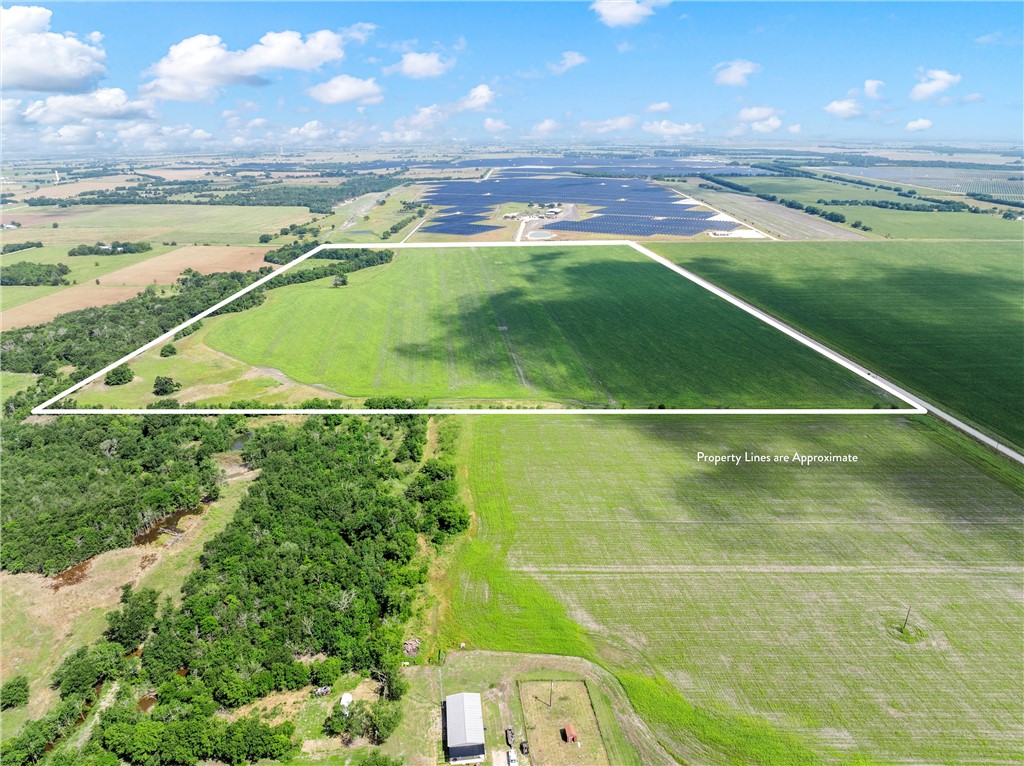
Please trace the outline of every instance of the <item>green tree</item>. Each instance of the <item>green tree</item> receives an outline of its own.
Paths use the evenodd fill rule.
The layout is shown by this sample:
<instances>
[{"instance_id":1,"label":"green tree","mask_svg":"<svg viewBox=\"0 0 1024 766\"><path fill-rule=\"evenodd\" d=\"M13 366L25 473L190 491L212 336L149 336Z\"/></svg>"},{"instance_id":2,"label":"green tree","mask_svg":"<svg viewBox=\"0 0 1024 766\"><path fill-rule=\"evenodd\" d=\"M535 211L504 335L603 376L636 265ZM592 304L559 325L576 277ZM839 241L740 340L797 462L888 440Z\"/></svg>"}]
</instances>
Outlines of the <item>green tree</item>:
<instances>
[{"instance_id":1,"label":"green tree","mask_svg":"<svg viewBox=\"0 0 1024 766\"><path fill-rule=\"evenodd\" d=\"M402 711L400 706L397 702L386 699L379 699L370 706L370 729L364 733L378 744L385 742L396 730L402 719Z\"/></svg>"},{"instance_id":2,"label":"green tree","mask_svg":"<svg viewBox=\"0 0 1024 766\"><path fill-rule=\"evenodd\" d=\"M105 385L110 386L115 386L127 384L133 380L135 376L134 371L124 363L108 372L104 378Z\"/></svg>"},{"instance_id":3,"label":"green tree","mask_svg":"<svg viewBox=\"0 0 1024 766\"><path fill-rule=\"evenodd\" d=\"M121 608L107 613L108 628L105 634L108 639L130 649L139 645L149 633L156 618L158 597L158 591L151 589L144 589L133 592L131 584L127 584L122 587Z\"/></svg>"},{"instance_id":4,"label":"green tree","mask_svg":"<svg viewBox=\"0 0 1024 766\"><path fill-rule=\"evenodd\" d=\"M154 381L153 390L154 395L159 396L168 396L176 392L181 388L181 384L175 381L171 378L167 376L157 376Z\"/></svg>"},{"instance_id":5,"label":"green tree","mask_svg":"<svg viewBox=\"0 0 1024 766\"><path fill-rule=\"evenodd\" d=\"M29 684L27 676L23 675L19 675L12 678L0 687L0 710L4 710L21 707L27 704L29 699Z\"/></svg>"},{"instance_id":6,"label":"green tree","mask_svg":"<svg viewBox=\"0 0 1024 766\"><path fill-rule=\"evenodd\" d=\"M161 348L160 352L160 356L166 358L177 354L177 350L173 343L168 343Z\"/></svg>"}]
</instances>

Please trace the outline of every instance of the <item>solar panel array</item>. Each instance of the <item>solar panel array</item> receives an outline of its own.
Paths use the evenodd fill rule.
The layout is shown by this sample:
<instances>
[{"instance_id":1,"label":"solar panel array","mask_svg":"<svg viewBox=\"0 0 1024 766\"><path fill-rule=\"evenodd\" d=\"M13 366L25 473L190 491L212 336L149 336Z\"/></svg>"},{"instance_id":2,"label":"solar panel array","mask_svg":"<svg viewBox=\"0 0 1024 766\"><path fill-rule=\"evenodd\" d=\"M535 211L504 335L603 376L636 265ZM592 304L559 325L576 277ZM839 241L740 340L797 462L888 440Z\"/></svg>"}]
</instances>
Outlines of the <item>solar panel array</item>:
<instances>
[{"instance_id":1,"label":"solar panel array","mask_svg":"<svg viewBox=\"0 0 1024 766\"><path fill-rule=\"evenodd\" d=\"M656 234L691 236L708 230L729 231L740 226L734 221L710 221L717 213L692 209L697 203L684 201L666 188L644 180L585 177L562 175L546 178L523 174L503 172L487 180L475 181L451 181L436 183L424 194L425 201L446 212L420 230L425 232L469 236L501 227L486 224L496 206L508 203L574 204L594 207L593 216L581 221L560 220L544 224L547 229L633 236L641 237Z\"/></svg>"}]
</instances>

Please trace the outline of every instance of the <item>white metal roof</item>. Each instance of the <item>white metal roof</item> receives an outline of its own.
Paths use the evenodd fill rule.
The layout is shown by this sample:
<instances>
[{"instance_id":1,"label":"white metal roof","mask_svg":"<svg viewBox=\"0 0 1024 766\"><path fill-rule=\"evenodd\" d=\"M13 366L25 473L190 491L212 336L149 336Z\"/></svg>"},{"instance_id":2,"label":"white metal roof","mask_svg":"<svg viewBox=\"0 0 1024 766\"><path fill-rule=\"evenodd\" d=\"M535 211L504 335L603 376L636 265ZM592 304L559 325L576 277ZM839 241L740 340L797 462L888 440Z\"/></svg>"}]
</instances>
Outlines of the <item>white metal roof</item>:
<instances>
[{"instance_id":1,"label":"white metal roof","mask_svg":"<svg viewBox=\"0 0 1024 766\"><path fill-rule=\"evenodd\" d=\"M446 707L447 744L450 748L471 745L484 745L484 729L482 717L482 707L480 693L460 693L446 696Z\"/></svg>"}]
</instances>

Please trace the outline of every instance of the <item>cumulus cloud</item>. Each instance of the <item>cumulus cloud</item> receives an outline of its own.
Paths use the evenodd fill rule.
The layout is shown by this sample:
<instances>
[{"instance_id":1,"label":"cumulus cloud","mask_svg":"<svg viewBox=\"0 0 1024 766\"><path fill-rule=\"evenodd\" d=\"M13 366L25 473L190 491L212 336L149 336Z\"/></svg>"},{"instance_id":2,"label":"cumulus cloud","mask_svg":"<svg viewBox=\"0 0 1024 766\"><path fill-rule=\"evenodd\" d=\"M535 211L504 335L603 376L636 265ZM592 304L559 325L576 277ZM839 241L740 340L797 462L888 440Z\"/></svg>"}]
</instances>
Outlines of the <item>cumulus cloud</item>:
<instances>
[{"instance_id":1,"label":"cumulus cloud","mask_svg":"<svg viewBox=\"0 0 1024 766\"><path fill-rule=\"evenodd\" d=\"M25 110L23 115L26 121L43 124L65 124L88 119L107 120L115 119L152 118L152 103L144 100L131 100L125 91L119 88L104 88L89 93L68 95L56 95L32 102Z\"/></svg>"},{"instance_id":2,"label":"cumulus cloud","mask_svg":"<svg viewBox=\"0 0 1024 766\"><path fill-rule=\"evenodd\" d=\"M787 127L787 131L791 134L797 134L801 133L802 129L802 125L798 123L797 124L793 124Z\"/></svg>"},{"instance_id":3,"label":"cumulus cloud","mask_svg":"<svg viewBox=\"0 0 1024 766\"><path fill-rule=\"evenodd\" d=\"M486 84L480 84L472 89L469 93L457 102L456 109L459 111L479 111L484 109L493 102L495 95L492 89Z\"/></svg>"},{"instance_id":4,"label":"cumulus cloud","mask_svg":"<svg viewBox=\"0 0 1024 766\"><path fill-rule=\"evenodd\" d=\"M584 121L580 123L580 127L583 131L603 134L630 130L635 126L637 121L635 117L627 115L598 121Z\"/></svg>"},{"instance_id":5,"label":"cumulus cloud","mask_svg":"<svg viewBox=\"0 0 1024 766\"><path fill-rule=\"evenodd\" d=\"M979 103L984 101L984 96L980 93L974 92L964 96L964 97L960 99L960 104L968 104Z\"/></svg>"},{"instance_id":6,"label":"cumulus cloud","mask_svg":"<svg viewBox=\"0 0 1024 766\"><path fill-rule=\"evenodd\" d=\"M650 104L646 107L644 111L650 113L663 113L671 111L671 104L667 100Z\"/></svg>"},{"instance_id":7,"label":"cumulus cloud","mask_svg":"<svg viewBox=\"0 0 1024 766\"><path fill-rule=\"evenodd\" d=\"M322 141L330 137L332 132L330 128L325 124L318 120L311 120L298 127L293 127L287 131L287 136L305 142L317 142Z\"/></svg>"},{"instance_id":8,"label":"cumulus cloud","mask_svg":"<svg viewBox=\"0 0 1024 766\"><path fill-rule=\"evenodd\" d=\"M861 108L859 103L854 98L846 98L848 99L835 100L826 105L823 110L834 116L844 119L856 117L861 114Z\"/></svg>"},{"instance_id":9,"label":"cumulus cloud","mask_svg":"<svg viewBox=\"0 0 1024 766\"><path fill-rule=\"evenodd\" d=\"M644 21L654 13L654 8L668 4L667 0L596 0L591 4L590 9L596 12L601 23L609 27L623 27L634 26Z\"/></svg>"},{"instance_id":10,"label":"cumulus cloud","mask_svg":"<svg viewBox=\"0 0 1024 766\"><path fill-rule=\"evenodd\" d=\"M70 124L44 132L39 138L39 142L43 144L61 146L65 148L83 148L95 145L102 136L93 126L82 124Z\"/></svg>"},{"instance_id":11,"label":"cumulus cloud","mask_svg":"<svg viewBox=\"0 0 1024 766\"><path fill-rule=\"evenodd\" d=\"M879 89L885 85L884 81L873 79L867 79L864 83L864 94L868 99L877 100L882 98L882 97Z\"/></svg>"},{"instance_id":12,"label":"cumulus cloud","mask_svg":"<svg viewBox=\"0 0 1024 766\"><path fill-rule=\"evenodd\" d=\"M492 89L486 84L480 84L472 89L457 102L445 104L434 104L424 107L419 107L414 113L397 119L393 122L391 130L381 131L379 135L382 141L409 143L428 139L444 123L456 114L467 111L481 111L493 102L495 95ZM501 121L494 121L495 125Z\"/></svg>"},{"instance_id":13,"label":"cumulus cloud","mask_svg":"<svg viewBox=\"0 0 1024 766\"><path fill-rule=\"evenodd\" d=\"M958 74L953 74L945 70L931 69L923 73L919 78L918 84L914 86L910 93L910 99L915 100L926 100L934 97L961 82L962 76Z\"/></svg>"},{"instance_id":14,"label":"cumulus cloud","mask_svg":"<svg viewBox=\"0 0 1024 766\"><path fill-rule=\"evenodd\" d=\"M171 46L167 54L149 69L154 78L140 89L143 95L165 100L196 101L210 98L218 94L223 87L234 84L265 85L268 81L262 76L265 72L277 69L312 70L326 63L341 60L344 56L345 33L320 30L304 37L296 31L268 32L254 45L244 50L231 51L219 36L203 34L193 36Z\"/></svg>"},{"instance_id":15,"label":"cumulus cloud","mask_svg":"<svg viewBox=\"0 0 1024 766\"><path fill-rule=\"evenodd\" d=\"M667 120L655 121L645 122L642 127L643 131L649 133L666 138L680 138L702 133L704 129L701 123L692 124L690 123L678 123Z\"/></svg>"},{"instance_id":16,"label":"cumulus cloud","mask_svg":"<svg viewBox=\"0 0 1024 766\"><path fill-rule=\"evenodd\" d=\"M929 129L931 128L933 124L931 120L924 118L918 118L907 123L905 127L906 131L911 132L917 132Z\"/></svg>"},{"instance_id":17,"label":"cumulus cloud","mask_svg":"<svg viewBox=\"0 0 1024 766\"><path fill-rule=\"evenodd\" d=\"M716 85L739 87L747 86L749 77L760 72L762 68L760 64L744 59L737 59L732 61L722 62L715 65L712 70Z\"/></svg>"},{"instance_id":18,"label":"cumulus cloud","mask_svg":"<svg viewBox=\"0 0 1024 766\"><path fill-rule=\"evenodd\" d=\"M411 51L404 54L399 62L383 70L385 74L397 73L413 79L422 79L438 77L449 71L456 63L456 58L442 59L441 54L437 52L421 53Z\"/></svg>"},{"instance_id":19,"label":"cumulus cloud","mask_svg":"<svg viewBox=\"0 0 1024 766\"><path fill-rule=\"evenodd\" d=\"M508 124L502 120L488 117L483 120L483 128L487 133L495 134L507 131L509 128Z\"/></svg>"},{"instance_id":20,"label":"cumulus cloud","mask_svg":"<svg viewBox=\"0 0 1024 766\"><path fill-rule=\"evenodd\" d=\"M762 120L755 121L750 123L750 127L754 132L763 133L770 133L779 129L782 124L781 119L777 116L773 115Z\"/></svg>"},{"instance_id":21,"label":"cumulus cloud","mask_svg":"<svg viewBox=\"0 0 1024 766\"><path fill-rule=\"evenodd\" d=\"M376 83L375 78L361 79L343 74L307 89L307 93L313 98L321 103L328 104L339 104L354 101L364 105L379 103L382 99L382 88Z\"/></svg>"},{"instance_id":22,"label":"cumulus cloud","mask_svg":"<svg viewBox=\"0 0 1024 766\"><path fill-rule=\"evenodd\" d=\"M546 137L562 128L561 124L551 118L547 118L533 126L530 132L533 137Z\"/></svg>"},{"instance_id":23,"label":"cumulus cloud","mask_svg":"<svg viewBox=\"0 0 1024 766\"><path fill-rule=\"evenodd\" d=\"M552 64L548 64L548 68L554 75L560 75L575 67L587 62L587 58L578 52L574 51L564 51L561 59L558 63Z\"/></svg>"},{"instance_id":24,"label":"cumulus cloud","mask_svg":"<svg viewBox=\"0 0 1024 766\"><path fill-rule=\"evenodd\" d=\"M763 120L781 113L773 107L767 106L757 106L753 107L745 107L739 112L738 119L744 122L749 122Z\"/></svg>"},{"instance_id":25,"label":"cumulus cloud","mask_svg":"<svg viewBox=\"0 0 1024 766\"><path fill-rule=\"evenodd\" d=\"M4 39L0 50L0 87L6 90L20 90L50 92L80 92L92 89L105 72L105 51L97 45L103 39L100 33L91 33L85 42L69 34L60 34L49 31L52 12L45 8L34 6L14 6L0 9L0 35Z\"/></svg>"}]
</instances>

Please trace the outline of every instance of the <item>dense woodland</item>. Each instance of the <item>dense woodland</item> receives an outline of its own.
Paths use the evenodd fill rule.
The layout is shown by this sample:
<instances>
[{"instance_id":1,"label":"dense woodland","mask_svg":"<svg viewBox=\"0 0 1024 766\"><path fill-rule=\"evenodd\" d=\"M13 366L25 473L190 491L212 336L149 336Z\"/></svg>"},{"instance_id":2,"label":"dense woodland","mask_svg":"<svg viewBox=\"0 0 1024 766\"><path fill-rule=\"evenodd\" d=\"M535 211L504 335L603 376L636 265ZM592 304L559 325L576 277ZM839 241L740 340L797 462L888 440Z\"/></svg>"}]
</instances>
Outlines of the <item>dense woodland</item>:
<instances>
[{"instance_id":1,"label":"dense woodland","mask_svg":"<svg viewBox=\"0 0 1024 766\"><path fill-rule=\"evenodd\" d=\"M147 252L152 249L151 244L145 241L135 242L122 242L115 240L108 244L99 241L93 245L84 244L73 247L68 250L68 257L91 255L105 255L128 254Z\"/></svg>"},{"instance_id":2,"label":"dense woodland","mask_svg":"<svg viewBox=\"0 0 1024 766\"><path fill-rule=\"evenodd\" d=\"M210 456L227 448L232 437L232 421L185 416L172 417L100 416L92 417L62 417L46 423L25 423L6 417L0 436L5 466L0 478L4 507L2 526L2 562L4 571L54 574L103 551L131 545L133 537L165 516L180 509L198 509L203 500L217 497L219 471Z\"/></svg>"},{"instance_id":3,"label":"dense woodland","mask_svg":"<svg viewBox=\"0 0 1024 766\"><path fill-rule=\"evenodd\" d=\"M397 701L408 689L401 675L403 623L410 617L413 595L427 575L416 538L439 541L468 525L468 513L458 500L452 465L436 458L419 463L426 439L426 417L413 415L364 417L325 415L294 426L272 424L254 430L241 456L261 473L228 526L205 547L200 567L185 581L180 607L168 600L158 608L156 592L124 587L120 607L108 614L104 638L69 655L51 679L62 701L2 744L3 763L18 766L38 761L48 743L61 743L110 682L118 683L116 699L98 718L82 750L57 747L46 763L113 766L122 760L135 764L194 764L203 758L235 763L293 755L298 746L291 723L273 726L249 716L229 722L215 712L235 708L273 692L333 683L343 673L354 671L378 681L380 698L345 718L336 709L324 723L325 734L343 736L364 734L377 743L386 739L402 718ZM131 425L164 429L183 422L200 431L201 453L213 449L211 429L226 438L245 421L241 416L216 419L120 416L58 419L50 428L67 428L70 420L109 435ZM148 713L138 710L137 700L145 692L156 692L156 704ZM413 407L419 402L383 398L372 403L375 407ZM128 457L99 451L113 465ZM375 756L376 762L392 766L398 761ZM130 651L143 644L141 660ZM28 423L19 429L46 429ZM4 534L4 554L12 541Z\"/></svg>"}]
</instances>

